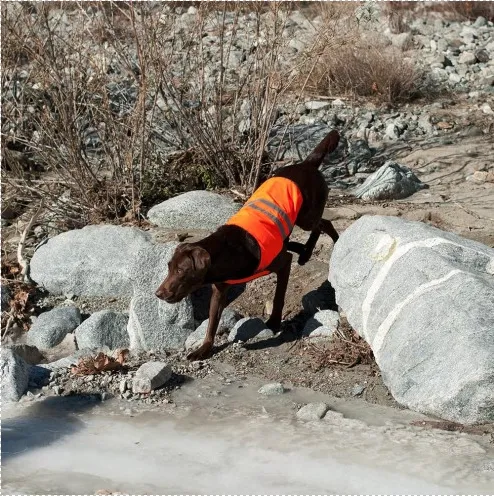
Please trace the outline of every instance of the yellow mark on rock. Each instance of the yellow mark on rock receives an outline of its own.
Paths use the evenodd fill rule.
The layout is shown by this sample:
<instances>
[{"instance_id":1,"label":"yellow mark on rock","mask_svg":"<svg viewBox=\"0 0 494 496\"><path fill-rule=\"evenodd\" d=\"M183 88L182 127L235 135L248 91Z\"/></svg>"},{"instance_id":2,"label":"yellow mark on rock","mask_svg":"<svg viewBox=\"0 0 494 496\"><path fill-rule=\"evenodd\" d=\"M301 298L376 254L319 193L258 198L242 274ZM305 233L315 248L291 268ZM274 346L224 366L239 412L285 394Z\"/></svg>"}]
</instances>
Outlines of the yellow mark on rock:
<instances>
[{"instance_id":1,"label":"yellow mark on rock","mask_svg":"<svg viewBox=\"0 0 494 496\"><path fill-rule=\"evenodd\" d=\"M388 234L384 234L381 238L371 254L371 259L378 261L386 261L392 256L395 251L398 244L397 239L393 237Z\"/></svg>"}]
</instances>

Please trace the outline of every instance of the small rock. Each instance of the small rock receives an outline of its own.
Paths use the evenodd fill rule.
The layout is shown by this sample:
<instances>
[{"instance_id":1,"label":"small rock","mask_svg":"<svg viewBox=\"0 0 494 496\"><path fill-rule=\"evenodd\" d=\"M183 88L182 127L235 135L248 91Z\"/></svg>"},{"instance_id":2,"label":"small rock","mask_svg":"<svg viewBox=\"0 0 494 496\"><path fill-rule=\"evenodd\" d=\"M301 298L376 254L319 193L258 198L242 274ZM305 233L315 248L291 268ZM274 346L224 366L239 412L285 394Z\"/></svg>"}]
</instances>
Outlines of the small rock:
<instances>
[{"instance_id":1,"label":"small rock","mask_svg":"<svg viewBox=\"0 0 494 496\"><path fill-rule=\"evenodd\" d=\"M329 407L327 404L320 402L322 403L310 403L304 406L299 409L296 415L298 419L306 421L321 420L329 409Z\"/></svg>"},{"instance_id":2,"label":"small rock","mask_svg":"<svg viewBox=\"0 0 494 496\"><path fill-rule=\"evenodd\" d=\"M337 98L332 101L332 106L337 108L341 108L346 106L345 102L342 100Z\"/></svg>"},{"instance_id":3,"label":"small rock","mask_svg":"<svg viewBox=\"0 0 494 496\"><path fill-rule=\"evenodd\" d=\"M291 38L291 39L289 42L289 46L298 52L302 52L305 48L306 45L300 40L295 38Z\"/></svg>"},{"instance_id":4,"label":"small rock","mask_svg":"<svg viewBox=\"0 0 494 496\"><path fill-rule=\"evenodd\" d=\"M484 103L481 108L483 113L487 115L494 115L494 112L490 105L488 103Z\"/></svg>"},{"instance_id":5,"label":"small rock","mask_svg":"<svg viewBox=\"0 0 494 496\"><path fill-rule=\"evenodd\" d=\"M253 338L264 339L270 338L274 336L274 334L271 330L267 328L265 323L259 318L251 318L248 317L241 319L235 324L228 337L228 342L235 342L240 341L245 342Z\"/></svg>"},{"instance_id":6,"label":"small rock","mask_svg":"<svg viewBox=\"0 0 494 496\"><path fill-rule=\"evenodd\" d=\"M282 384L280 383L272 383L262 386L257 392L266 396L270 396L279 395L283 394L286 390Z\"/></svg>"},{"instance_id":7,"label":"small rock","mask_svg":"<svg viewBox=\"0 0 494 496\"><path fill-rule=\"evenodd\" d=\"M450 82L455 83L460 83L462 79L462 76L456 73L450 73L449 78Z\"/></svg>"},{"instance_id":8,"label":"small rock","mask_svg":"<svg viewBox=\"0 0 494 496\"><path fill-rule=\"evenodd\" d=\"M57 235L36 249L30 265L32 279L51 293L56 294L68 294L92 296L132 297L133 288L129 281L130 269L135 262L137 253L151 246L149 234L136 228L108 225L92 225L81 229L76 229Z\"/></svg>"},{"instance_id":9,"label":"small rock","mask_svg":"<svg viewBox=\"0 0 494 496\"><path fill-rule=\"evenodd\" d=\"M31 365L36 365L44 359L43 355L35 346L31 346L26 344L15 344L9 347L14 353L23 359L27 363Z\"/></svg>"},{"instance_id":10,"label":"small rock","mask_svg":"<svg viewBox=\"0 0 494 496\"><path fill-rule=\"evenodd\" d=\"M126 392L127 388L127 381L125 379L120 381L119 388L120 393L123 394Z\"/></svg>"},{"instance_id":11,"label":"small rock","mask_svg":"<svg viewBox=\"0 0 494 496\"><path fill-rule=\"evenodd\" d=\"M476 28L485 26L487 23L487 21L485 17L481 16L479 16L474 23L473 26L476 27Z\"/></svg>"},{"instance_id":12,"label":"small rock","mask_svg":"<svg viewBox=\"0 0 494 496\"><path fill-rule=\"evenodd\" d=\"M52 388L55 395L61 395L63 391L63 388L61 386L57 385L56 385Z\"/></svg>"},{"instance_id":13,"label":"small rock","mask_svg":"<svg viewBox=\"0 0 494 496\"><path fill-rule=\"evenodd\" d=\"M488 182L494 182L494 171L475 171L472 176L471 176L466 179L481 183Z\"/></svg>"},{"instance_id":14,"label":"small rock","mask_svg":"<svg viewBox=\"0 0 494 496\"><path fill-rule=\"evenodd\" d=\"M423 114L419 117L418 122L418 126L427 134L432 134L434 130L433 126L431 122L430 116L426 114Z\"/></svg>"},{"instance_id":15,"label":"small rock","mask_svg":"<svg viewBox=\"0 0 494 496\"><path fill-rule=\"evenodd\" d=\"M440 129L450 129L454 127L453 124L450 123L445 121L441 121L436 123L436 127L437 127Z\"/></svg>"},{"instance_id":16,"label":"small rock","mask_svg":"<svg viewBox=\"0 0 494 496\"><path fill-rule=\"evenodd\" d=\"M171 366L163 362L155 361L151 361L143 364L137 371L133 382L132 389L133 393L148 393L157 388L165 384L171 377L172 373Z\"/></svg>"},{"instance_id":17,"label":"small rock","mask_svg":"<svg viewBox=\"0 0 494 496\"><path fill-rule=\"evenodd\" d=\"M475 56L478 62L482 63L486 63L489 62L490 59L490 55L488 51L484 49L480 49L475 52Z\"/></svg>"},{"instance_id":18,"label":"small rock","mask_svg":"<svg viewBox=\"0 0 494 496\"><path fill-rule=\"evenodd\" d=\"M188 336L185 342L185 346L186 350L191 350L201 345L205 337L209 322L209 318L201 323L199 327L192 333ZM226 308L223 312L219 323L217 333L220 334L233 328L237 322L241 319L241 315L229 308Z\"/></svg>"},{"instance_id":19,"label":"small rock","mask_svg":"<svg viewBox=\"0 0 494 496\"><path fill-rule=\"evenodd\" d=\"M74 330L79 349L86 348L98 348L107 347L111 350L129 347L129 336L127 330L128 316L111 310L104 310L94 313Z\"/></svg>"},{"instance_id":20,"label":"small rock","mask_svg":"<svg viewBox=\"0 0 494 496\"><path fill-rule=\"evenodd\" d=\"M475 54L471 52L463 52L458 58L458 63L460 64L471 65L476 63L477 62L477 58Z\"/></svg>"},{"instance_id":21,"label":"small rock","mask_svg":"<svg viewBox=\"0 0 494 496\"><path fill-rule=\"evenodd\" d=\"M323 310L317 312L313 317L308 320L303 330L302 335L306 337L331 337L337 329L339 321L339 313L332 310Z\"/></svg>"},{"instance_id":22,"label":"small rock","mask_svg":"<svg viewBox=\"0 0 494 496\"><path fill-rule=\"evenodd\" d=\"M399 133L398 129L394 123L391 123L387 125L385 132L385 134L388 138L393 140L399 138Z\"/></svg>"},{"instance_id":23,"label":"small rock","mask_svg":"<svg viewBox=\"0 0 494 496\"><path fill-rule=\"evenodd\" d=\"M9 309L12 296L12 294L10 288L6 285L2 284L0 289L1 293L1 312L6 311Z\"/></svg>"},{"instance_id":24,"label":"small rock","mask_svg":"<svg viewBox=\"0 0 494 496\"><path fill-rule=\"evenodd\" d=\"M330 106L330 102L326 101L308 101L310 102L305 102L305 107L309 110L320 110L326 108Z\"/></svg>"},{"instance_id":25,"label":"small rock","mask_svg":"<svg viewBox=\"0 0 494 496\"><path fill-rule=\"evenodd\" d=\"M48 349L57 345L62 342L66 335L74 330L81 322L81 317L79 309L75 307L70 306L68 307L56 308L50 311L42 313L33 324L27 335L27 344L35 346L39 349Z\"/></svg>"},{"instance_id":26,"label":"small rock","mask_svg":"<svg viewBox=\"0 0 494 496\"><path fill-rule=\"evenodd\" d=\"M1 382L1 396L2 402L14 402L19 400L27 389L29 381L29 365L9 348L5 348L1 350L0 360Z\"/></svg>"},{"instance_id":27,"label":"small rock","mask_svg":"<svg viewBox=\"0 0 494 496\"><path fill-rule=\"evenodd\" d=\"M354 396L359 396L363 393L366 388L366 387L362 385L356 384L352 389L351 393L353 397Z\"/></svg>"}]
</instances>

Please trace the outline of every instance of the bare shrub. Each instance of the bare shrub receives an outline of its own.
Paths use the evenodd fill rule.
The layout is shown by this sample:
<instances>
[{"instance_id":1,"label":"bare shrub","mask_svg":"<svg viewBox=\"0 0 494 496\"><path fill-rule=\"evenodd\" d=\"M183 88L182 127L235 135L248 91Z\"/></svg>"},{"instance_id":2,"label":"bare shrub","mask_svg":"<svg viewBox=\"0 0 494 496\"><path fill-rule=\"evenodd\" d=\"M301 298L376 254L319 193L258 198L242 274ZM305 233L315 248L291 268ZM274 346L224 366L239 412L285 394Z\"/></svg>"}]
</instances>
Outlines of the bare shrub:
<instances>
[{"instance_id":1,"label":"bare shrub","mask_svg":"<svg viewBox=\"0 0 494 496\"><path fill-rule=\"evenodd\" d=\"M7 5L4 10L2 31L9 47L21 47L10 52L3 60L2 83L3 92L2 147L3 190L7 191L5 183L28 199L42 200L47 209L51 210L71 226L75 226L108 218L117 218L128 212L137 213L139 209L138 182L135 172L135 163L146 158L145 148L149 142L138 138L146 135L143 98L137 99L135 104L124 102L120 109L116 109L110 95L112 88L106 73L106 57L111 56L111 49L87 50L91 43L96 43L93 26L89 26L85 15L79 15L69 38L62 30L67 21L65 10L61 15L53 16L53 9L42 3L36 6L36 13L27 12L16 4ZM13 160L13 150L23 159Z\"/></svg>"},{"instance_id":2,"label":"bare shrub","mask_svg":"<svg viewBox=\"0 0 494 496\"><path fill-rule=\"evenodd\" d=\"M139 219L148 205L180 191L191 179L195 187L230 187L238 185L251 192L269 170L264 151L279 97L289 86L292 71L281 65L281 52L286 41L282 36L286 13L282 4L277 3L255 6L249 15L248 43L251 48L247 60L238 60L238 28L243 6L232 9L228 2L221 3L218 10L203 2L197 5L193 28L184 25L173 4L157 3L132 5L115 2L71 2L67 9L62 1L60 10L45 2L27 7L19 3L3 5L2 27L4 52L2 78L3 97L2 144L3 192L39 202L70 227L103 220ZM218 54L204 45L213 38ZM169 155L173 150L184 150L183 155Z\"/></svg>"}]
</instances>

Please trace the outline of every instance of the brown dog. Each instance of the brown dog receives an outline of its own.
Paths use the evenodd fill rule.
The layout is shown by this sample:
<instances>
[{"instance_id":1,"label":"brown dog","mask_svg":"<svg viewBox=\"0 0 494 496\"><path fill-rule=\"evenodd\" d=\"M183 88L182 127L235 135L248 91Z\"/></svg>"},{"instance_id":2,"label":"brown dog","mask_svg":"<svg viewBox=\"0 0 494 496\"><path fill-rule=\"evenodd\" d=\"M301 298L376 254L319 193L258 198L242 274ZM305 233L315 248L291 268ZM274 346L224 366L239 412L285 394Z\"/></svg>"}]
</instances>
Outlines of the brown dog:
<instances>
[{"instance_id":1,"label":"brown dog","mask_svg":"<svg viewBox=\"0 0 494 496\"><path fill-rule=\"evenodd\" d=\"M212 284L213 291L210 304L208 329L203 344L187 356L191 360L200 360L209 356L222 312L226 305L229 284L249 280L270 273L276 273L277 280L272 313L266 325L276 331L280 327L284 302L291 266L292 256L288 250L299 253L299 264L303 265L309 260L321 232L328 234L336 243L338 235L331 222L322 218L328 194L328 188L322 174L318 168L327 153L331 152L338 146L339 136L338 131L332 131L325 138L303 162L279 169L273 176L295 189L283 190L283 205L289 205L289 215L279 207L276 201L276 187L271 194L271 202L263 198L257 199L256 193L267 185L275 182L270 179L259 188L237 215L246 218L260 216L258 231L269 222L268 229L255 236L240 226L228 223L209 236L198 242L180 244L168 264L169 271L167 276L156 292L157 297L169 303L176 303L205 284ZM306 231L312 231L306 245L287 241L294 224ZM267 266L260 267L267 251L277 251ZM264 237L272 241L264 244L258 241ZM289 197L292 191L296 192L296 201ZM269 239L271 227L276 235Z\"/></svg>"}]
</instances>

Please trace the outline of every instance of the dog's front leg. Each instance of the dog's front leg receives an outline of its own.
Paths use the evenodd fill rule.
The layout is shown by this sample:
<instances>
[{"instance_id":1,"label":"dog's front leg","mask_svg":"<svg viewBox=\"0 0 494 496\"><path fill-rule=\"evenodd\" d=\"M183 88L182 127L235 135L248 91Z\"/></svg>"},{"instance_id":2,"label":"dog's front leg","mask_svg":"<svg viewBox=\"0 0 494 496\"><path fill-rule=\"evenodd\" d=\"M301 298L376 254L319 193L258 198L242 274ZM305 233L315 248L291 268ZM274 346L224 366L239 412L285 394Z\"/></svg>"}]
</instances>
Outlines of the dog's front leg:
<instances>
[{"instance_id":1,"label":"dog's front leg","mask_svg":"<svg viewBox=\"0 0 494 496\"><path fill-rule=\"evenodd\" d=\"M273 309L270 317L266 323L267 326L274 331L278 331L280 327L282 318L282 314L285 301L285 297L289 279L293 254L284 251L274 260L273 267L269 269L276 273L277 279L275 294L273 302Z\"/></svg>"},{"instance_id":2,"label":"dog's front leg","mask_svg":"<svg viewBox=\"0 0 494 496\"><path fill-rule=\"evenodd\" d=\"M205 359L209 356L213 347L215 335L217 331L219 323L223 310L226 306L227 296L229 285L222 283L217 283L212 285L212 294L210 303L208 327L205 338L202 345L196 350L188 354L187 358L192 361Z\"/></svg>"}]
</instances>

